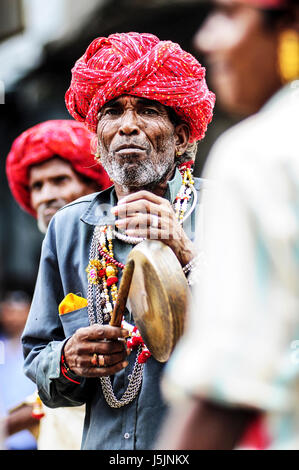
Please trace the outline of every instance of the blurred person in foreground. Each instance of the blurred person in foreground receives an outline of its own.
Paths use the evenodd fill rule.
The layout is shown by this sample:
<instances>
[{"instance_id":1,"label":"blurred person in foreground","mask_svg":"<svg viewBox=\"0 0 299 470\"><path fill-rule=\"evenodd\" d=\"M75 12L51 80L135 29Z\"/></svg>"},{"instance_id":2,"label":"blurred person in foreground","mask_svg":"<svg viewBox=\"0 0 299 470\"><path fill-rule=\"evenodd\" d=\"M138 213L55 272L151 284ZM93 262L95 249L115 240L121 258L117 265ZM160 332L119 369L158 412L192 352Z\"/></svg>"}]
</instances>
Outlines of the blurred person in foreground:
<instances>
[{"instance_id":1,"label":"blurred person in foreground","mask_svg":"<svg viewBox=\"0 0 299 470\"><path fill-rule=\"evenodd\" d=\"M205 70L193 56L171 41L163 41L151 34L130 32L96 38L72 68L72 80L66 95L66 104L71 115L97 133L97 157L115 184L111 188L67 206L56 214L49 227L44 243L38 279L31 309L23 336L26 374L37 384L41 399L48 406L69 406L86 403L86 414L82 445L82 449L150 449L164 416L166 405L160 394L160 379L164 364L157 361L149 353L134 326L132 313L127 309L124 314L125 328L109 325L113 308L119 298L118 286L128 255L135 244L152 237L168 245L183 268L189 264L194 255L193 234L195 225L197 193L200 189L200 180L192 177L190 167L196 153L196 143L202 139L212 118L215 96L209 90L205 80ZM64 307L74 292L81 293L81 307L65 315ZM130 329L134 334L126 343Z\"/></svg>"},{"instance_id":2,"label":"blurred person in foreground","mask_svg":"<svg viewBox=\"0 0 299 470\"><path fill-rule=\"evenodd\" d=\"M168 365L163 383L164 393L172 403L172 411L156 446L165 449L299 449L299 364L296 348L299 336L299 100L298 92L299 62L299 9L297 0L216 0L210 13L195 38L197 50L205 54L219 103L230 112L249 117L222 135L212 148L203 175L213 184L200 200L207 217L205 227L198 226L198 231L204 231L204 243L197 247L205 262L198 273L195 300L184 336Z\"/></svg>"},{"instance_id":3,"label":"blurred person in foreground","mask_svg":"<svg viewBox=\"0 0 299 470\"><path fill-rule=\"evenodd\" d=\"M76 199L105 188L111 184L108 176L101 165L97 164L91 151L93 135L81 124L71 120L51 120L36 125L22 133L13 143L6 162L6 168L9 185L16 200L23 209L36 218L39 229L42 233L46 233L49 224L55 213L65 205ZM37 438L38 450L63 449L80 449L85 411L85 407L51 409L43 406L38 396L34 394L10 412L7 421L7 433L13 435L19 427L34 429L34 434ZM32 425L40 419L39 427ZM25 320L22 326L21 334L25 325ZM21 362L23 369L23 356ZM27 379L23 371L23 377Z\"/></svg>"},{"instance_id":4,"label":"blurred person in foreground","mask_svg":"<svg viewBox=\"0 0 299 470\"><path fill-rule=\"evenodd\" d=\"M34 391L34 385L25 375L23 371L23 356L21 342L21 336L26 322L30 307L31 299L24 291L12 291L6 293L0 304L0 340L1 344L0 363L0 402L2 406L2 422L7 425L9 410L19 404L26 396L31 395ZM5 428L4 431L4 448L10 450L36 450L36 441L34 437L28 429L33 430L36 422L33 418L25 413L26 426L22 429L14 430L18 431L9 437L5 436ZM19 416L23 423L24 415L23 410Z\"/></svg>"}]
</instances>

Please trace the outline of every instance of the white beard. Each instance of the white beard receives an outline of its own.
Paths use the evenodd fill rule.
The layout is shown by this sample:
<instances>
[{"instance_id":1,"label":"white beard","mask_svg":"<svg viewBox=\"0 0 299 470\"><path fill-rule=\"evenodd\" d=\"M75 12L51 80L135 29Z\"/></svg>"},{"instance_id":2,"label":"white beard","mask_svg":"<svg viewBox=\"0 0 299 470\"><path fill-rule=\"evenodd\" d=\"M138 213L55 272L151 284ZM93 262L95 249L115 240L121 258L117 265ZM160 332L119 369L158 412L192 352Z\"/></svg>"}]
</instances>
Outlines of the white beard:
<instances>
[{"instance_id":1,"label":"white beard","mask_svg":"<svg viewBox=\"0 0 299 470\"><path fill-rule=\"evenodd\" d=\"M170 171L173 166L173 158L165 158L154 165L152 161L148 160L134 164L125 162L123 164L119 164L114 158L105 158L101 157L101 163L111 179L118 184L124 187L145 187L152 184L156 184L163 180L167 173Z\"/></svg>"}]
</instances>

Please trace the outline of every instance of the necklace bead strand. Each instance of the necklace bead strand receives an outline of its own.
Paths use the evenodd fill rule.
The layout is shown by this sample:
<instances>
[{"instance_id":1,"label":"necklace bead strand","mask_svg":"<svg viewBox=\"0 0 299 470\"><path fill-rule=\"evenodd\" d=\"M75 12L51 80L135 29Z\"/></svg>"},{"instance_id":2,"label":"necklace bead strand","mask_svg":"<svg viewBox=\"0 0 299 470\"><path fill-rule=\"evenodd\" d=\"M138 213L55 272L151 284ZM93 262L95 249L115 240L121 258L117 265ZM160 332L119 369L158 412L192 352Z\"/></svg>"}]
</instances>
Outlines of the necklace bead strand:
<instances>
[{"instance_id":1,"label":"necklace bead strand","mask_svg":"<svg viewBox=\"0 0 299 470\"><path fill-rule=\"evenodd\" d=\"M113 247L113 236L126 243L135 245L146 239L139 237L131 237L114 229L110 226L101 226L95 228L91 244L90 253L89 264L86 270L88 275L88 311L90 324L98 323L102 324L106 321L110 321L110 315L117 300L118 292L117 284L118 280L117 274L119 269L123 270L126 266L114 258ZM128 404L133 401L139 392L142 381L144 364L151 354L143 341L137 328L131 325L131 334L127 343L129 347L137 347L137 353L136 358L130 378L128 386L122 397L119 399L115 397L110 377L101 377L100 380L104 396L109 406L113 408L119 408ZM187 166L182 168L182 184L175 201L174 208L177 219L181 225L187 217L189 217L195 207L197 199L191 169ZM188 213L185 212L193 193L193 203ZM95 317L93 304L94 296L96 301L96 315Z\"/></svg>"}]
</instances>

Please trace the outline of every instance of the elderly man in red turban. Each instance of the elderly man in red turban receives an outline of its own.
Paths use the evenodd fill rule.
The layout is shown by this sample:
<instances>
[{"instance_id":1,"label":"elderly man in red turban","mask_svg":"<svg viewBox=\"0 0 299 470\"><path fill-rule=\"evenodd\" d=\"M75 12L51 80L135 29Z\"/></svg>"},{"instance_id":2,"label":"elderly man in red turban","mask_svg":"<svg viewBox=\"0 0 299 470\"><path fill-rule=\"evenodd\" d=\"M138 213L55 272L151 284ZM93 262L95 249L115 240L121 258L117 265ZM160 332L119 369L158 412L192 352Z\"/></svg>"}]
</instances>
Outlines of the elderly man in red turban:
<instances>
[{"instance_id":1,"label":"elderly man in red turban","mask_svg":"<svg viewBox=\"0 0 299 470\"><path fill-rule=\"evenodd\" d=\"M132 313L127 309L124 314L125 328L110 325L111 313L118 300L119 280L132 247L145 239L153 237L168 245L186 273L192 268L195 251L193 243L197 201L201 180L192 177L191 164L195 157L197 141L203 138L208 124L211 120L215 97L208 89L205 79L205 71L194 57L170 41L161 41L151 34L123 33L95 39L73 68L71 85L66 94L67 108L75 119L85 123L89 129L97 135L96 156L114 183L112 187L94 196L84 198L58 212L49 228L44 244L39 274L32 306L23 337L26 372L37 384L42 401L50 407L71 406L86 403L86 415L82 445L82 449L146 449L151 447L167 408L161 396L159 385L163 364L155 359L147 348L133 322ZM126 343L128 330L132 330L133 337Z\"/></svg>"},{"instance_id":2,"label":"elderly man in red turban","mask_svg":"<svg viewBox=\"0 0 299 470\"><path fill-rule=\"evenodd\" d=\"M111 183L108 176L101 165L95 164L94 157L91 152L93 135L80 123L70 120L51 120L36 125L24 132L14 141L6 161L7 177L11 191L16 200L22 208L37 219L40 230L44 233L52 217L56 211L68 203L87 194L106 188Z\"/></svg>"}]
</instances>

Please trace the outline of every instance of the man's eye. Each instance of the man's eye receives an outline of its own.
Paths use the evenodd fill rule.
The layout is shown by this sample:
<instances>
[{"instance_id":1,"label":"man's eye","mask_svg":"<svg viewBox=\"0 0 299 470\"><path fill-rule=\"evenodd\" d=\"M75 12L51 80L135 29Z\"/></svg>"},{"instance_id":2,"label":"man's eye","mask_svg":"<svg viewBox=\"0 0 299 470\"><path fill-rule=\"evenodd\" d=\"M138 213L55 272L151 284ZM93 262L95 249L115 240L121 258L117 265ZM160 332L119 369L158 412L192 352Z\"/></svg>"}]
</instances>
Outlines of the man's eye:
<instances>
[{"instance_id":1,"label":"man's eye","mask_svg":"<svg viewBox=\"0 0 299 470\"><path fill-rule=\"evenodd\" d=\"M40 182L36 182L34 183L30 186L30 190L33 191L37 191L41 190L42 187L42 183Z\"/></svg>"},{"instance_id":2,"label":"man's eye","mask_svg":"<svg viewBox=\"0 0 299 470\"><path fill-rule=\"evenodd\" d=\"M116 108L108 108L104 110L103 115L108 116L116 116L120 114L121 112L121 110Z\"/></svg>"},{"instance_id":3,"label":"man's eye","mask_svg":"<svg viewBox=\"0 0 299 470\"><path fill-rule=\"evenodd\" d=\"M58 176L60 177L56 177L55 180L55 184L57 185L65 183L68 179L68 177L66 176Z\"/></svg>"},{"instance_id":4,"label":"man's eye","mask_svg":"<svg viewBox=\"0 0 299 470\"><path fill-rule=\"evenodd\" d=\"M146 108L141 111L141 112L146 115L157 115L158 113L158 111L156 109L152 108Z\"/></svg>"}]
</instances>

